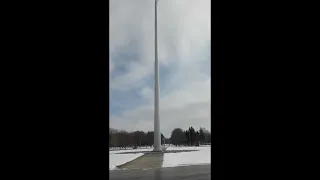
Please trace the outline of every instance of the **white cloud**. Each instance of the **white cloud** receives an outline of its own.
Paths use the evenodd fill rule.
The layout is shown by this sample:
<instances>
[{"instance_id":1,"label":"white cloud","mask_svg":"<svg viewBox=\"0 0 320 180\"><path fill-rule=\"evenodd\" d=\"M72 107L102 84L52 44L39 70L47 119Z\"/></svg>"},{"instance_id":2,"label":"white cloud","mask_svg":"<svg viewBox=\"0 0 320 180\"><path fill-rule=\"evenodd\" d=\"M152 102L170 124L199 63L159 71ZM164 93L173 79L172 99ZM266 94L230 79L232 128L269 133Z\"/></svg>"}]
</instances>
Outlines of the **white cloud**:
<instances>
[{"instance_id":1,"label":"white cloud","mask_svg":"<svg viewBox=\"0 0 320 180\"><path fill-rule=\"evenodd\" d=\"M210 84L206 81L203 82L199 82L195 84L190 85L175 91L166 96L160 100L160 110L161 130L163 134L167 137L169 137L172 130L177 127L187 129L190 125L197 129L204 127L210 130L210 118L211 114L210 107ZM153 130L153 101L147 104L125 112L121 116L111 117L110 126L131 131L138 130L145 130L143 131Z\"/></svg>"},{"instance_id":2,"label":"white cloud","mask_svg":"<svg viewBox=\"0 0 320 180\"><path fill-rule=\"evenodd\" d=\"M153 101L154 92L153 89L152 89L148 87L143 87L140 92L141 97L145 98L145 99Z\"/></svg>"},{"instance_id":3,"label":"white cloud","mask_svg":"<svg viewBox=\"0 0 320 180\"><path fill-rule=\"evenodd\" d=\"M109 71L111 74L114 68L113 61L109 61Z\"/></svg>"},{"instance_id":4,"label":"white cloud","mask_svg":"<svg viewBox=\"0 0 320 180\"><path fill-rule=\"evenodd\" d=\"M172 74L166 84L169 89L160 89L161 94L160 107L161 129L165 136L168 136L173 128L177 127L186 128L192 125L196 128L203 126L210 130L210 75L201 69L202 66L210 66L210 60L202 57L209 57L209 54L203 54L210 44L211 39L210 30L210 0L160 0L158 4L158 43L159 59L161 63L168 67L175 67ZM153 87L150 88L145 80L146 77L153 76L154 64L154 0L110 0L110 53L115 54L120 52L124 53L127 45L131 42L136 42L135 46L136 50L139 55L139 59L128 63L130 67L126 73L114 78L110 82L110 89L116 91L128 92L135 88L141 89L140 96L149 102L128 111L123 112L119 115L111 117L110 126L116 128L131 130L153 130ZM110 71L116 71L116 61L110 55L110 62L113 67Z\"/></svg>"}]
</instances>

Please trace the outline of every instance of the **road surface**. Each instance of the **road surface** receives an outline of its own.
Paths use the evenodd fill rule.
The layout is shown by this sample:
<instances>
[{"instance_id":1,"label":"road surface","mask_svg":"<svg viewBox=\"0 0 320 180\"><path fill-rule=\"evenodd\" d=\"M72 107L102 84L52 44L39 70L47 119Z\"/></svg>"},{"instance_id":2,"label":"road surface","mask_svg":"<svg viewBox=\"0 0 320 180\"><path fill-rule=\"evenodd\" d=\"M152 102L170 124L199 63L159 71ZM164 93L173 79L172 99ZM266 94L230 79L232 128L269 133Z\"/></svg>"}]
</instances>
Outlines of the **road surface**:
<instances>
[{"instance_id":1,"label":"road surface","mask_svg":"<svg viewBox=\"0 0 320 180\"><path fill-rule=\"evenodd\" d=\"M168 180L207 180L211 179L211 165L193 165L191 166L186 166L174 167L162 168L143 170L121 170L109 171L110 179L113 180Z\"/></svg>"}]
</instances>

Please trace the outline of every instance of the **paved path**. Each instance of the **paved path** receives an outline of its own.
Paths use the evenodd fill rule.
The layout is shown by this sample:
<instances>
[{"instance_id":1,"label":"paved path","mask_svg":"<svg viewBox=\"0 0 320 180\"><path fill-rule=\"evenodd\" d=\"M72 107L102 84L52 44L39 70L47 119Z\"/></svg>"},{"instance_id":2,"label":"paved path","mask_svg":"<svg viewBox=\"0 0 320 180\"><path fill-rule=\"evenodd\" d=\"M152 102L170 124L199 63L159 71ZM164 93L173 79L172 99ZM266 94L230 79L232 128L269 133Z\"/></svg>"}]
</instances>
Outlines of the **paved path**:
<instances>
[{"instance_id":1,"label":"paved path","mask_svg":"<svg viewBox=\"0 0 320 180\"><path fill-rule=\"evenodd\" d=\"M117 166L120 169L138 169L155 168L161 168L163 163L163 158L165 150L166 152L167 147L162 147L163 152L144 152L145 154L131 161L121 165Z\"/></svg>"},{"instance_id":2,"label":"paved path","mask_svg":"<svg viewBox=\"0 0 320 180\"><path fill-rule=\"evenodd\" d=\"M161 153L147 153L131 161L119 166L116 166L120 169L139 169L154 168L158 168L162 167L163 161L163 152Z\"/></svg>"},{"instance_id":3,"label":"paved path","mask_svg":"<svg viewBox=\"0 0 320 180\"><path fill-rule=\"evenodd\" d=\"M170 180L207 180L211 179L211 165L194 165L190 166L184 166L176 167L164 168L160 168L144 170L123 170L109 171L110 179L115 180Z\"/></svg>"}]
</instances>

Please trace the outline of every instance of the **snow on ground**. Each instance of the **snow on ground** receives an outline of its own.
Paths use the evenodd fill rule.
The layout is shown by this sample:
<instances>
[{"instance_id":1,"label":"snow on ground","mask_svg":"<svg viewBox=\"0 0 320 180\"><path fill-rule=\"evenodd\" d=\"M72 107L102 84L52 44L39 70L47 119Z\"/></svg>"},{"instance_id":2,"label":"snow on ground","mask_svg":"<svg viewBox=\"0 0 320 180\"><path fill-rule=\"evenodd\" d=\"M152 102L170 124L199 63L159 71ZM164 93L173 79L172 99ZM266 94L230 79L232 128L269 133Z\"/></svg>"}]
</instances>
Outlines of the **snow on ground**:
<instances>
[{"instance_id":1,"label":"snow on ground","mask_svg":"<svg viewBox=\"0 0 320 180\"><path fill-rule=\"evenodd\" d=\"M134 148L132 147L126 147L126 149L123 148L123 149L112 147L114 148L111 147L110 149L109 147L109 151L125 150L131 150ZM150 149L153 147L147 146L148 147L142 146L144 147L137 147L137 149Z\"/></svg>"},{"instance_id":2,"label":"snow on ground","mask_svg":"<svg viewBox=\"0 0 320 180\"><path fill-rule=\"evenodd\" d=\"M126 152L145 152L154 150L151 148L146 148L144 149L130 149L124 150L126 149L119 150L115 150L109 151L109 155L112 154L114 154Z\"/></svg>"},{"instance_id":3,"label":"snow on ground","mask_svg":"<svg viewBox=\"0 0 320 180\"><path fill-rule=\"evenodd\" d=\"M165 153L164 155L163 166L161 167L168 167L183 166L187 165L206 164L210 164L211 162L211 146L190 147L179 147L171 146L166 150L200 150L198 151L187 152L171 153Z\"/></svg>"},{"instance_id":4,"label":"snow on ground","mask_svg":"<svg viewBox=\"0 0 320 180\"><path fill-rule=\"evenodd\" d=\"M143 155L144 153L126 154L118 154L116 153L131 152L139 152L144 151L142 152L152 151L152 148L147 148L149 149L137 149L119 150L109 151L109 170L115 170L117 169L116 166L121 165L125 163L135 159Z\"/></svg>"},{"instance_id":5,"label":"snow on ground","mask_svg":"<svg viewBox=\"0 0 320 180\"><path fill-rule=\"evenodd\" d=\"M167 167L184 166L189 165L206 164L210 164L211 162L211 146L209 145L197 147L191 147L185 146L177 147L172 145L167 148L167 150L199 150L197 151L188 152L170 153L164 153L163 167ZM109 170L117 170L116 166L120 165L135 159L143 155L145 153L127 154L118 154L116 153L128 152L151 151L154 149L152 148L148 148L144 149L137 149L117 150L109 151Z\"/></svg>"},{"instance_id":6,"label":"snow on ground","mask_svg":"<svg viewBox=\"0 0 320 180\"><path fill-rule=\"evenodd\" d=\"M142 153L137 153L135 154L109 154L109 170L115 170L118 168L115 166L121 165L125 163L135 159L141 156L142 155L144 154Z\"/></svg>"}]
</instances>

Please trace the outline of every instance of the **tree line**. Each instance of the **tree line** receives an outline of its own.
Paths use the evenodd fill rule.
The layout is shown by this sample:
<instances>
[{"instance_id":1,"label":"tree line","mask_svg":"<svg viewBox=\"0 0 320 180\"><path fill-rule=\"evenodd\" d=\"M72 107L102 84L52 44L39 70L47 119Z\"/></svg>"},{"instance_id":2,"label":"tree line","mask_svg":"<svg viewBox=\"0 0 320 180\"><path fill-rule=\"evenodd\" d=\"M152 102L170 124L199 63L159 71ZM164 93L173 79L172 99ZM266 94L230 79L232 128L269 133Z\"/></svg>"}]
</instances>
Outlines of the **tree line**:
<instances>
[{"instance_id":1,"label":"tree line","mask_svg":"<svg viewBox=\"0 0 320 180\"><path fill-rule=\"evenodd\" d=\"M176 128L172 131L170 139L170 143L174 145L187 145L194 146L198 144L206 144L211 143L211 133L207 130L204 128L200 128L199 131L194 131L196 130L192 127L189 127L189 129L184 131L180 128Z\"/></svg>"},{"instance_id":2,"label":"tree line","mask_svg":"<svg viewBox=\"0 0 320 180\"><path fill-rule=\"evenodd\" d=\"M151 146L153 145L154 137L154 132L152 131L145 132L141 131L128 132L123 130L119 130L111 128L109 130L109 147L116 147L123 148L135 146ZM165 139L165 138L161 132L161 144L163 144L165 140L168 141L168 139Z\"/></svg>"},{"instance_id":3,"label":"tree line","mask_svg":"<svg viewBox=\"0 0 320 180\"><path fill-rule=\"evenodd\" d=\"M109 147L114 147L123 148L135 146L152 146L154 142L154 132L150 131L146 132L142 131L127 132L127 131L110 128L109 131ZM211 143L211 133L204 128L200 128L197 132L193 127L189 127L189 129L184 131L180 128L175 128L172 132L170 138L166 138L161 132L161 144L166 143L166 144L181 145L189 145L193 146L198 143L202 144Z\"/></svg>"}]
</instances>

